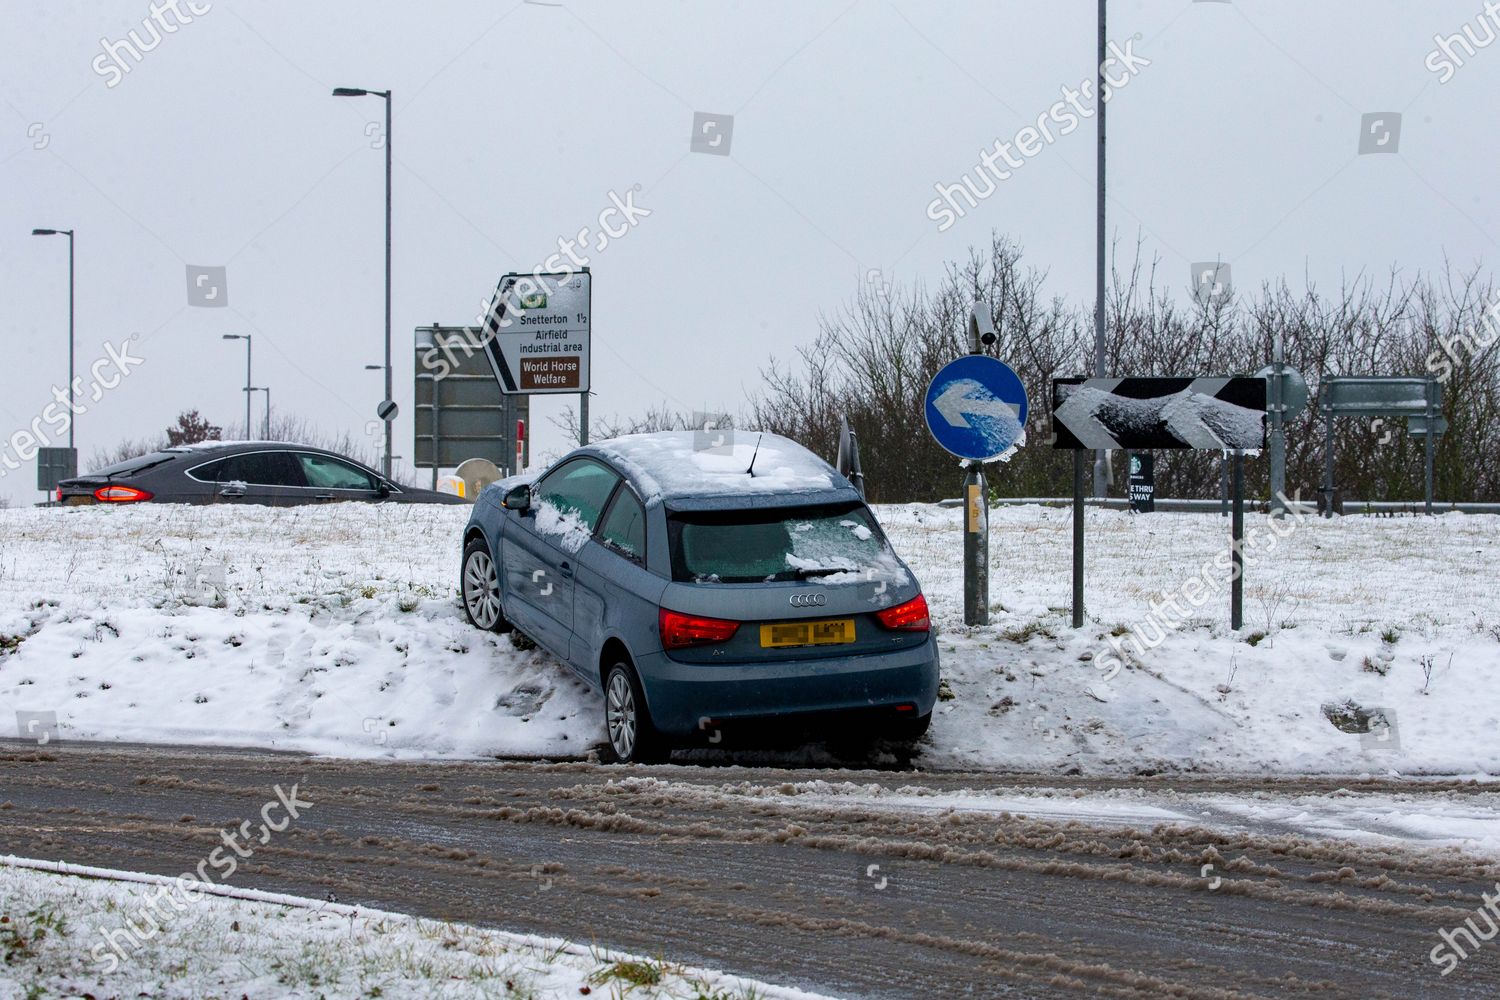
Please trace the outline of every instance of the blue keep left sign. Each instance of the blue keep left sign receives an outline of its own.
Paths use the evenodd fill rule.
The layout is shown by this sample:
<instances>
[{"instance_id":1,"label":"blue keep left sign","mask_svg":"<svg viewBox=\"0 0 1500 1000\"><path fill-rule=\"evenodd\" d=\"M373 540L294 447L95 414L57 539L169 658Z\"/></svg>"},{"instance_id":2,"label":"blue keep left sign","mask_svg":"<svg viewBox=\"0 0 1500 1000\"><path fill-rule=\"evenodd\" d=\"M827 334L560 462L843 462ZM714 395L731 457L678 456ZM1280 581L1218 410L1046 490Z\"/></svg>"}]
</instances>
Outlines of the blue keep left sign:
<instances>
[{"instance_id":1,"label":"blue keep left sign","mask_svg":"<svg viewBox=\"0 0 1500 1000\"><path fill-rule=\"evenodd\" d=\"M1028 414L1028 399L1022 380L1007 364L985 355L969 355L948 363L933 379L926 394L925 415L930 432L939 445L957 457L982 462L997 460L1021 441Z\"/></svg>"}]
</instances>

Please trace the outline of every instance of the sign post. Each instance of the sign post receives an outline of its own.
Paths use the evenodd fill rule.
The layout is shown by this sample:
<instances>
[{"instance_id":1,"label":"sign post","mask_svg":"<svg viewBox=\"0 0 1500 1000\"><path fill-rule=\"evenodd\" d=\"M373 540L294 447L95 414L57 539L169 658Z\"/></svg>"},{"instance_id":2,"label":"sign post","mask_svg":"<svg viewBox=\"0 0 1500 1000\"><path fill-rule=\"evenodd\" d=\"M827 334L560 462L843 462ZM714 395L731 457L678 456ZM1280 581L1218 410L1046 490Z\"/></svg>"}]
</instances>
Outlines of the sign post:
<instances>
[{"instance_id":1,"label":"sign post","mask_svg":"<svg viewBox=\"0 0 1500 1000\"><path fill-rule=\"evenodd\" d=\"M1084 453L1092 450L1201 449L1233 454L1233 487L1231 620L1236 630L1242 625L1243 451L1261 449L1266 436L1267 382L1263 377L1206 377L1202 378L1157 378L1057 379L1053 381L1054 448L1074 450L1073 545L1073 628L1083 627L1084 519Z\"/></svg>"},{"instance_id":2,"label":"sign post","mask_svg":"<svg viewBox=\"0 0 1500 1000\"><path fill-rule=\"evenodd\" d=\"M924 412L929 430L937 443L950 453L963 460L965 524L964 541L965 625L989 624L988 581L988 506L983 463L1008 459L1013 450L1024 443L1024 429L1029 407L1023 382L1009 366L993 358L976 353L952 361L938 372L927 389Z\"/></svg>"},{"instance_id":3,"label":"sign post","mask_svg":"<svg viewBox=\"0 0 1500 1000\"><path fill-rule=\"evenodd\" d=\"M1302 374L1285 364L1283 342L1278 335L1273 350L1274 360L1255 374L1267 380L1267 410L1271 498L1271 516L1279 518L1285 515L1286 424L1305 409L1309 399L1308 385Z\"/></svg>"}]
</instances>

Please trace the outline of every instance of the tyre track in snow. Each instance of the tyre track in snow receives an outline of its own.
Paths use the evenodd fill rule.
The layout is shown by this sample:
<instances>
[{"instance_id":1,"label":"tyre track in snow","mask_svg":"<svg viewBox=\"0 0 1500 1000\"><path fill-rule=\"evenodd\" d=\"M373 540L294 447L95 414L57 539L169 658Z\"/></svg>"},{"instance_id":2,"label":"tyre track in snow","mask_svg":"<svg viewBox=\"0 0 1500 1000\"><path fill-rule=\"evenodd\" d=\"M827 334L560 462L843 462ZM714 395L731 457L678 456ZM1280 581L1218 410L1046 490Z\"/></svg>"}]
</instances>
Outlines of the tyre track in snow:
<instances>
[{"instance_id":1,"label":"tyre track in snow","mask_svg":"<svg viewBox=\"0 0 1500 1000\"><path fill-rule=\"evenodd\" d=\"M219 831L256 816L277 783L315 804L293 827L253 851L231 883L611 945L848 997L1491 997L1500 974L1500 940L1444 980L1426 958L1440 931L1469 917L1500 878L1500 865L1456 851L1410 850L1326 840L1279 827L1235 832L1188 823L1161 824L1130 815L1112 821L883 805L878 796L1057 790L1058 797L1143 791L1181 795L1195 817L1194 795L1431 794L1489 800L1494 791L1459 781L1189 778L1098 779L722 767L609 768L586 763L407 763L324 760L292 755L69 744L41 747L0 743L0 852L166 874L190 871L221 842ZM869 795L840 800L850 787Z\"/></svg>"}]
</instances>

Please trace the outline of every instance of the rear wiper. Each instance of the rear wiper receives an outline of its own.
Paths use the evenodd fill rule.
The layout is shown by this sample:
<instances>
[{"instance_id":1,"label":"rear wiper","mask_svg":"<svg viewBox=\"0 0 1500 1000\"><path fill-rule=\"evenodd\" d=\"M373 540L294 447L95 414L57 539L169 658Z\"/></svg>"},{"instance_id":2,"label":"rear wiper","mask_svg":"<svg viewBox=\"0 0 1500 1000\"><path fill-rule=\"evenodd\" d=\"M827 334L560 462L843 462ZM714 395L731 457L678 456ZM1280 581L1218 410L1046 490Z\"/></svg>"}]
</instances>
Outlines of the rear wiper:
<instances>
[{"instance_id":1,"label":"rear wiper","mask_svg":"<svg viewBox=\"0 0 1500 1000\"><path fill-rule=\"evenodd\" d=\"M854 567L818 567L816 568L799 568L794 571L796 579L805 579L813 577L858 572Z\"/></svg>"}]
</instances>

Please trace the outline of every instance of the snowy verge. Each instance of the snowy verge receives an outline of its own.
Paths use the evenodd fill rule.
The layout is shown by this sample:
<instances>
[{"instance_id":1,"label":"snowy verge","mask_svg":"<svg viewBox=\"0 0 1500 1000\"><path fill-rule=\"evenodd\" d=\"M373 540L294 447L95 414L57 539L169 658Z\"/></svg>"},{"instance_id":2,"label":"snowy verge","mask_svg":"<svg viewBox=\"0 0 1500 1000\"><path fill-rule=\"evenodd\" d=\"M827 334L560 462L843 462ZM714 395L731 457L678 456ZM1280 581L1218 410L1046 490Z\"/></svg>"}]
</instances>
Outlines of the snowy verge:
<instances>
[{"instance_id":1,"label":"snowy verge","mask_svg":"<svg viewBox=\"0 0 1500 1000\"><path fill-rule=\"evenodd\" d=\"M1087 512L1086 626L1070 628L1070 519L1067 510L1011 506L991 511L991 625L971 628L962 624L962 512L927 504L877 507L891 541L924 586L936 625L945 683L919 767L1099 774L1186 771L1256 774L1500 774L1500 700L1489 695L1500 681L1500 589L1493 586L1500 518L1483 515L1302 520L1275 534L1264 516L1251 515L1244 630L1228 629L1227 520L1212 515ZM465 507L340 504L316 508L168 507L0 510L0 725L24 738L227 744L365 757L462 758L508 755L580 758L603 740L600 700L555 659L467 625L455 591Z\"/></svg>"},{"instance_id":2,"label":"snowy verge","mask_svg":"<svg viewBox=\"0 0 1500 1000\"><path fill-rule=\"evenodd\" d=\"M386 997L403 998L494 996L537 998L628 995L648 1000L827 1000L811 993L556 939L539 938L289 896L193 882L198 899L175 904L159 887L177 885L171 878L0 856L0 949L7 957L0 969L0 996L83 995L191 998L231 995L271 995L290 998Z\"/></svg>"}]
</instances>

